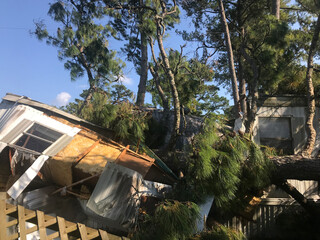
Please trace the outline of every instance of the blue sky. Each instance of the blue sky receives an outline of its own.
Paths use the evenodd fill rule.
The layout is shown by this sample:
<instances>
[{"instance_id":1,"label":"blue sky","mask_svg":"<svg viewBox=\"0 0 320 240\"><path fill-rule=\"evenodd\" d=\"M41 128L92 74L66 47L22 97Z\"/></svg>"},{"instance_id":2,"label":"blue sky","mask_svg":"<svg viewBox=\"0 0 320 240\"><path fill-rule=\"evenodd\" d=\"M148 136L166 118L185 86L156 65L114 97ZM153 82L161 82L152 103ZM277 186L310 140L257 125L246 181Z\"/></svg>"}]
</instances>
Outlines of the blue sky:
<instances>
[{"instance_id":1,"label":"blue sky","mask_svg":"<svg viewBox=\"0 0 320 240\"><path fill-rule=\"evenodd\" d=\"M49 4L53 0L0 0L0 7L0 80L1 84L0 91L0 97L3 97L8 92L29 97L33 99L47 104L59 106L78 97L81 92L88 87L86 78L71 82L68 70L64 69L63 62L59 61L57 57L57 48L48 45L32 36L29 32L34 29L34 20L44 19L49 31L56 32L57 26L47 15ZM124 84L136 93L139 79L132 64L127 62L127 66L124 72L126 80ZM177 36L171 32L171 37L165 42L165 46L177 49L185 43ZM123 43L111 41L110 48L115 49L119 49ZM195 47L189 43L185 53L192 53ZM188 27L187 20L182 18L182 22L181 27ZM119 57L125 61L125 56L119 53ZM149 94L147 101L151 99Z\"/></svg>"}]
</instances>

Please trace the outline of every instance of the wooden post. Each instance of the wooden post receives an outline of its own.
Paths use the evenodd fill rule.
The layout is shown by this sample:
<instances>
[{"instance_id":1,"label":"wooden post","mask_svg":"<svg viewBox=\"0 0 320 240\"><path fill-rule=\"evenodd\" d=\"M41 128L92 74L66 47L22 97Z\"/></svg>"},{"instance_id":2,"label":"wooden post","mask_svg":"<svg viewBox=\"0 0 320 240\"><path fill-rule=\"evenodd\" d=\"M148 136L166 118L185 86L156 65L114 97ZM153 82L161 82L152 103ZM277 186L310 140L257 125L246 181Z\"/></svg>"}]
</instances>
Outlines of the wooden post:
<instances>
[{"instance_id":1,"label":"wooden post","mask_svg":"<svg viewBox=\"0 0 320 240\"><path fill-rule=\"evenodd\" d=\"M26 240L26 228L25 215L25 211L24 207L23 207L19 205L18 206L18 215L19 227L19 231L20 239L22 240Z\"/></svg>"},{"instance_id":2,"label":"wooden post","mask_svg":"<svg viewBox=\"0 0 320 240\"><path fill-rule=\"evenodd\" d=\"M78 227L78 229L80 233L81 240L85 240L89 239L87 237L87 233L86 226L80 223L77 223Z\"/></svg>"},{"instance_id":3,"label":"wooden post","mask_svg":"<svg viewBox=\"0 0 320 240\"><path fill-rule=\"evenodd\" d=\"M98 231L99 231L99 234L101 238L101 240L109 240L108 233L104 231L103 232L100 228Z\"/></svg>"},{"instance_id":4,"label":"wooden post","mask_svg":"<svg viewBox=\"0 0 320 240\"><path fill-rule=\"evenodd\" d=\"M6 204L5 200L0 200L0 240L5 240L7 238L6 229L6 222L7 224L6 217Z\"/></svg>"},{"instance_id":5,"label":"wooden post","mask_svg":"<svg viewBox=\"0 0 320 240\"><path fill-rule=\"evenodd\" d=\"M60 217L57 217L58 224L59 230L59 232L61 240L68 240L68 236L65 230L66 229L65 222L64 218Z\"/></svg>"},{"instance_id":6,"label":"wooden post","mask_svg":"<svg viewBox=\"0 0 320 240\"><path fill-rule=\"evenodd\" d=\"M42 240L46 240L47 238L45 225L44 214L42 211L38 211L37 209L36 214L37 212L37 218L39 231L40 239Z\"/></svg>"}]
</instances>

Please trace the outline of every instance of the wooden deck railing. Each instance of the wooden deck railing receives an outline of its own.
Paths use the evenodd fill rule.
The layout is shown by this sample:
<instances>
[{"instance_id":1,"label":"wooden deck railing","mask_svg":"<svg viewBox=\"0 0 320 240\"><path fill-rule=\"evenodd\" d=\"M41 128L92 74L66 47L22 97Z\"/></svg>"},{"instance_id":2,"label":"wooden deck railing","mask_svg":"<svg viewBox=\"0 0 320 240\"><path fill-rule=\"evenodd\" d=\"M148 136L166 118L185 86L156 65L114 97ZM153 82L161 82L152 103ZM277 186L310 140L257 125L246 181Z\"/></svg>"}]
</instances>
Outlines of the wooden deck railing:
<instances>
[{"instance_id":1,"label":"wooden deck railing","mask_svg":"<svg viewBox=\"0 0 320 240\"><path fill-rule=\"evenodd\" d=\"M6 203L5 200L0 200L0 240L19 239L26 240L28 234L36 234L42 240L46 240L58 238L62 240L73 239L79 239L83 240L86 239L119 240L128 239L107 233L106 231L90 228L80 223L75 223L67 221L61 217L54 217L49 215L45 215L42 211L35 211L27 209L19 205L17 206ZM10 233L9 228L16 228L18 230Z\"/></svg>"}]
</instances>

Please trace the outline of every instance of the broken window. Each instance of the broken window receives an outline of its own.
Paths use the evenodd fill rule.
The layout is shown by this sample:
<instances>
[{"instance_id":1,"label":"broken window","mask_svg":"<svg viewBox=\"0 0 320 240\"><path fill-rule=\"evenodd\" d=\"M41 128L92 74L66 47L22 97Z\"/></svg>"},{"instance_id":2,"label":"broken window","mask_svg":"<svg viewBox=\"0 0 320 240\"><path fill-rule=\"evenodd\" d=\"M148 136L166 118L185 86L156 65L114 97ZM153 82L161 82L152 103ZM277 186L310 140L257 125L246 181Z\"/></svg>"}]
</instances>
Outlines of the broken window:
<instances>
[{"instance_id":1,"label":"broken window","mask_svg":"<svg viewBox=\"0 0 320 240\"><path fill-rule=\"evenodd\" d=\"M19 137L17 141L15 141L14 145L27 149L32 150L36 152L41 153L45 150L63 135L62 133L53 130L43 126L37 123L34 123L31 128L30 128L22 133L22 136Z\"/></svg>"}]
</instances>

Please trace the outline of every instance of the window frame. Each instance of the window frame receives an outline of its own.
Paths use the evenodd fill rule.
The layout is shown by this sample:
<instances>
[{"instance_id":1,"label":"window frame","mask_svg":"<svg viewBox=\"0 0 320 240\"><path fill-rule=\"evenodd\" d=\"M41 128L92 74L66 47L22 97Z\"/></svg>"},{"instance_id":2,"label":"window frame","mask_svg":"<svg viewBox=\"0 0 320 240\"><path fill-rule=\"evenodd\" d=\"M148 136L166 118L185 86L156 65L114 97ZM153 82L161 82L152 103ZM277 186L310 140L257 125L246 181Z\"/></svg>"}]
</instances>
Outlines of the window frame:
<instances>
[{"instance_id":1,"label":"window frame","mask_svg":"<svg viewBox=\"0 0 320 240\"><path fill-rule=\"evenodd\" d=\"M18 149L29 151L27 152L32 152L32 153L41 155L42 154L48 149L62 138L65 134L66 133L64 133L46 125L42 123L37 121L33 121L31 124L22 131L11 141L10 145L13 147L20 148ZM25 135L28 136L32 137L45 142L49 143L51 144L47 147L41 152L25 147L17 145L16 143ZM36 124L43 127L55 132L56 132L62 135L55 140L56 141L51 141L32 134L27 132L32 128L32 127L36 125ZM29 140L26 140L25 144L27 144L27 141Z\"/></svg>"}]
</instances>

